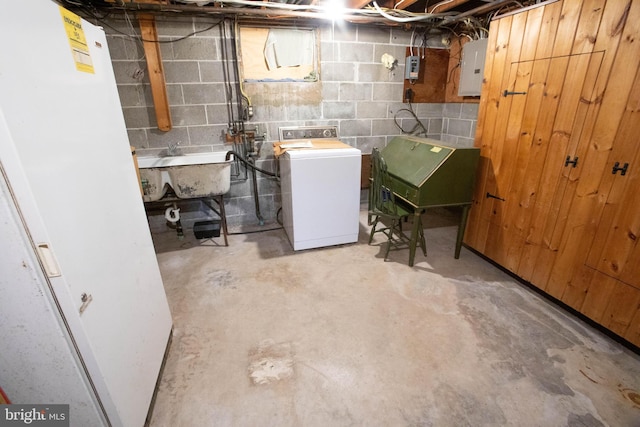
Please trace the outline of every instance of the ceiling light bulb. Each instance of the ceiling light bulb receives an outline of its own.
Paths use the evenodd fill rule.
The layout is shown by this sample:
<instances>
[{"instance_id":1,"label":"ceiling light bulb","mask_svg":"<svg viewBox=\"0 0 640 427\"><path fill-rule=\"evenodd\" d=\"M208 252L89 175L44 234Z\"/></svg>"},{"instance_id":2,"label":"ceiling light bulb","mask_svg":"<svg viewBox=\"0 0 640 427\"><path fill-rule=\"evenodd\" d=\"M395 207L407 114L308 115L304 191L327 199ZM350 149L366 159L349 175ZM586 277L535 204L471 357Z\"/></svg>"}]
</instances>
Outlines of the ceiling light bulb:
<instances>
[{"instance_id":1,"label":"ceiling light bulb","mask_svg":"<svg viewBox=\"0 0 640 427\"><path fill-rule=\"evenodd\" d=\"M333 20L341 20L344 14L346 9L344 0L327 0L324 5L326 12L327 16Z\"/></svg>"}]
</instances>

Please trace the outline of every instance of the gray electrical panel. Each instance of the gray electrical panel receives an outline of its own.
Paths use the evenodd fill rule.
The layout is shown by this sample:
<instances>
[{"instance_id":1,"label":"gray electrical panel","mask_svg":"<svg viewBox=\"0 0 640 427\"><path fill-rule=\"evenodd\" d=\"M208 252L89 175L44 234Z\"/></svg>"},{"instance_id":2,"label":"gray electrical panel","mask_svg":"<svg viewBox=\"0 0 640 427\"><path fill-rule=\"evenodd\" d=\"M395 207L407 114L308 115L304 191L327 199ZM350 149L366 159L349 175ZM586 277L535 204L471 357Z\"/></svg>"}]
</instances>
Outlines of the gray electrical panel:
<instances>
[{"instance_id":1,"label":"gray electrical panel","mask_svg":"<svg viewBox=\"0 0 640 427\"><path fill-rule=\"evenodd\" d=\"M487 46L487 38L468 42L464 45L462 51L461 69L458 96L480 96L481 92Z\"/></svg>"}]
</instances>

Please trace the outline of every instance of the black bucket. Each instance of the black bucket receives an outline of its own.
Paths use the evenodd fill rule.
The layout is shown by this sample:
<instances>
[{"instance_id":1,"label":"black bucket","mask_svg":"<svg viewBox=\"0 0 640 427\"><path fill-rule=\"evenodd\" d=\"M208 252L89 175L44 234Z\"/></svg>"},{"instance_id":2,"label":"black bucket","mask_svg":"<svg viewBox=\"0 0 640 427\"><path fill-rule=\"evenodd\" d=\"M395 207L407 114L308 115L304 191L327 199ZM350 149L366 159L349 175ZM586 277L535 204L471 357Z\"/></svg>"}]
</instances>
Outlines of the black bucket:
<instances>
[{"instance_id":1,"label":"black bucket","mask_svg":"<svg viewBox=\"0 0 640 427\"><path fill-rule=\"evenodd\" d=\"M206 221L195 222L193 229L194 234L197 239L203 239L216 237L220 237L220 232L221 224L220 220L210 220Z\"/></svg>"}]
</instances>

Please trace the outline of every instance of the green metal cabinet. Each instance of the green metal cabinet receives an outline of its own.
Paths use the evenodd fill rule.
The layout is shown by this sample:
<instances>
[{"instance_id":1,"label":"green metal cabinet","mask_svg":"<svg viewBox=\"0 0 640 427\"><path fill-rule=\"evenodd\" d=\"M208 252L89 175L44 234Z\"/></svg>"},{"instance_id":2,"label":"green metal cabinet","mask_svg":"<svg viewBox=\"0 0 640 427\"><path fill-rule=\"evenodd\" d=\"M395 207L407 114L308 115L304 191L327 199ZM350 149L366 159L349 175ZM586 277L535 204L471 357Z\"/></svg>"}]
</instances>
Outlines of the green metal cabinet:
<instances>
[{"instance_id":1,"label":"green metal cabinet","mask_svg":"<svg viewBox=\"0 0 640 427\"><path fill-rule=\"evenodd\" d=\"M472 199L476 171L480 155L480 148L457 148L445 146L439 141L430 139L405 136L400 136L394 138L381 152L393 181L392 191L415 207L421 208L470 204Z\"/></svg>"},{"instance_id":2,"label":"green metal cabinet","mask_svg":"<svg viewBox=\"0 0 640 427\"><path fill-rule=\"evenodd\" d=\"M468 213L472 200L476 171L480 156L480 148L456 148L443 145L440 141L430 139L407 136L397 136L380 152L386 163L392 184L391 189L396 195L413 207L414 215L418 216L428 207L463 206L463 212L459 226L455 251L455 258L459 258ZM415 254L416 238L420 221L414 220L414 228L411 239L409 265L413 265Z\"/></svg>"}]
</instances>

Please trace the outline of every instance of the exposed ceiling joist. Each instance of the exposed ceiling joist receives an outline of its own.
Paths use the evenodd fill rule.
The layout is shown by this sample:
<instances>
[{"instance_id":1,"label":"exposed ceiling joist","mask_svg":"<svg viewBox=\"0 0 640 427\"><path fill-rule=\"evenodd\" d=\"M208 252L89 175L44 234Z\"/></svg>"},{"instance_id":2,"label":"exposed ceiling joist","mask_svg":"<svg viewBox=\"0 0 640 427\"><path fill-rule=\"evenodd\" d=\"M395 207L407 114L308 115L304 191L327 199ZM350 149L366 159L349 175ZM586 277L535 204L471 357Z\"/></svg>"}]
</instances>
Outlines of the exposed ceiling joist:
<instances>
[{"instance_id":1,"label":"exposed ceiling joist","mask_svg":"<svg viewBox=\"0 0 640 427\"><path fill-rule=\"evenodd\" d=\"M428 13L442 13L469 2L469 0L446 0L438 3L428 8Z\"/></svg>"},{"instance_id":2,"label":"exposed ceiling joist","mask_svg":"<svg viewBox=\"0 0 640 427\"><path fill-rule=\"evenodd\" d=\"M390 5L390 8L402 10L406 9L416 3L420 0L400 0ZM389 3L393 3L393 1Z\"/></svg>"},{"instance_id":3,"label":"exposed ceiling joist","mask_svg":"<svg viewBox=\"0 0 640 427\"><path fill-rule=\"evenodd\" d=\"M360 9L366 6L370 3L370 0L348 0L346 3L346 7L349 9Z\"/></svg>"},{"instance_id":4,"label":"exposed ceiling joist","mask_svg":"<svg viewBox=\"0 0 640 427\"><path fill-rule=\"evenodd\" d=\"M496 9L511 11L539 2L539 0L388 0L347 0L346 9L339 10L339 15L330 9L329 0L145 0L85 0L81 2L74 0L58 0L73 9L79 9L95 15L96 11L109 12L132 12L165 15L219 16L224 17L234 16L243 19L262 19L291 21L308 20L341 20L352 23L412 27L431 27L454 26L464 18L471 17L476 18L474 26L483 25L480 20Z\"/></svg>"}]
</instances>

